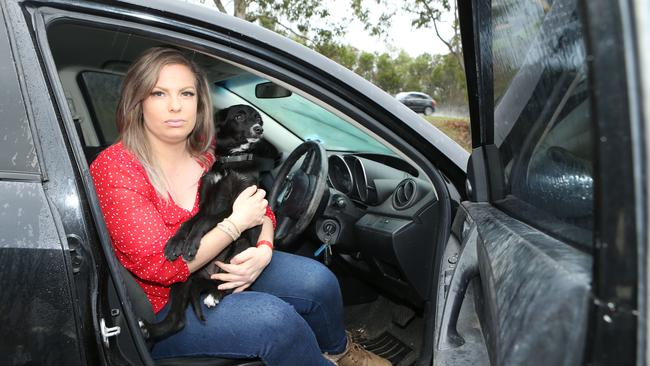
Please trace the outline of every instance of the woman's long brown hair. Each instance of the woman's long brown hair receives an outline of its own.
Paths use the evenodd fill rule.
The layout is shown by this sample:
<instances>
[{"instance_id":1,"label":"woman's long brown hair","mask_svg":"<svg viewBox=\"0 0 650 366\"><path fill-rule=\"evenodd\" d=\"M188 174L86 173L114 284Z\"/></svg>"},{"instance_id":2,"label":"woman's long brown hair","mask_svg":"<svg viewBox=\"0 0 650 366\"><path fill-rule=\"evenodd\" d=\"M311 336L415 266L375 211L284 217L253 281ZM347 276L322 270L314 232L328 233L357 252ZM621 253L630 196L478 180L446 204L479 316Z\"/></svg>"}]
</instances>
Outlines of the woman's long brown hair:
<instances>
[{"instance_id":1,"label":"woman's long brown hair","mask_svg":"<svg viewBox=\"0 0 650 366\"><path fill-rule=\"evenodd\" d=\"M149 95L157 83L160 71L165 65L179 64L187 66L195 76L195 81L198 99L196 122L195 127L188 137L187 142L187 149L190 154L206 163L202 157L209 148L214 133L213 110L209 87L204 73L188 56L179 49L168 47L155 47L147 50L132 64L126 74L122 84L116 115L119 138L127 149L138 159L144 168L154 188L163 199L168 199L168 194L161 169L152 152L145 131L143 113L143 102Z\"/></svg>"}]
</instances>

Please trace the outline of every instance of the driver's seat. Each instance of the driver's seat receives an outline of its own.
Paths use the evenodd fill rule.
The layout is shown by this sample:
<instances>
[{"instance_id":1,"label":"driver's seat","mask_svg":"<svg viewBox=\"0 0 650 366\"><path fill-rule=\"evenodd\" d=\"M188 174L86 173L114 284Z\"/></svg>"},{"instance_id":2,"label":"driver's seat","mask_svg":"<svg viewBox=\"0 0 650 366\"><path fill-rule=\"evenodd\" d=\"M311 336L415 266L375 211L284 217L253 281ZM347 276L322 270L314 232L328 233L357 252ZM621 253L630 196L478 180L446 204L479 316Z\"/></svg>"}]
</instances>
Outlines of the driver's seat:
<instances>
[{"instance_id":1,"label":"driver's seat","mask_svg":"<svg viewBox=\"0 0 650 366\"><path fill-rule=\"evenodd\" d=\"M178 357L155 360L155 364L159 366L175 365L198 366L263 366L263 363L258 359L228 359L213 357L196 356L198 357ZM145 320L149 322L154 322L155 316L153 309L144 292L134 279L131 273L120 264L119 265L130 302L137 317Z\"/></svg>"}]
</instances>

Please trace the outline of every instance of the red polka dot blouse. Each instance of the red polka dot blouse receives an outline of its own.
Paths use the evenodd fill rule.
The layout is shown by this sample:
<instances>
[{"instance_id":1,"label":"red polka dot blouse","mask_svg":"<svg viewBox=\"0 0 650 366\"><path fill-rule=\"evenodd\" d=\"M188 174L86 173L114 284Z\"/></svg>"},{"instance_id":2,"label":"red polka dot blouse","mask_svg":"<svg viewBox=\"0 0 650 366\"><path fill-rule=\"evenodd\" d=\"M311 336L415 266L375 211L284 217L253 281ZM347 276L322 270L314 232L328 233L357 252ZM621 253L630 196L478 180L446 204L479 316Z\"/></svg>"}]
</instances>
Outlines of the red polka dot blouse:
<instances>
[{"instance_id":1,"label":"red polka dot blouse","mask_svg":"<svg viewBox=\"0 0 650 366\"><path fill-rule=\"evenodd\" d=\"M185 281L190 274L187 266L183 259L179 257L174 261L168 261L163 254L165 244L177 231L182 223L198 213L199 187L192 211L188 211L178 206L171 200L164 200L159 196L138 160L119 142L104 150L91 165L90 169L101 208L117 258L133 275L143 289L156 312L160 311L168 301L170 287L173 283ZM206 159L209 163L205 168L206 173L214 161L214 156L210 153L206 153ZM267 207L266 215L275 223L274 213Z\"/></svg>"}]
</instances>

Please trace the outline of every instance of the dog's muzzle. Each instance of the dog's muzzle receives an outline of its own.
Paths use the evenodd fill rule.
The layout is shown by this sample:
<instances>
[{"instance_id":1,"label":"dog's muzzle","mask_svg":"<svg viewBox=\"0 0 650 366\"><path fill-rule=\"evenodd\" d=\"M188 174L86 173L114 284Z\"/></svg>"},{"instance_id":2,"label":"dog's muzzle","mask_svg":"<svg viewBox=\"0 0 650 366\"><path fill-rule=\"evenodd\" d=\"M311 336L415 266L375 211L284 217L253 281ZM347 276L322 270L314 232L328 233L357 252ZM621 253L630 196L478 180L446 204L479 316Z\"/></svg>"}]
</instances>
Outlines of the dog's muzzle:
<instances>
[{"instance_id":1,"label":"dog's muzzle","mask_svg":"<svg viewBox=\"0 0 650 366\"><path fill-rule=\"evenodd\" d=\"M253 135L260 136L262 135L264 131L262 126L260 124L256 124L251 127L251 134Z\"/></svg>"}]
</instances>

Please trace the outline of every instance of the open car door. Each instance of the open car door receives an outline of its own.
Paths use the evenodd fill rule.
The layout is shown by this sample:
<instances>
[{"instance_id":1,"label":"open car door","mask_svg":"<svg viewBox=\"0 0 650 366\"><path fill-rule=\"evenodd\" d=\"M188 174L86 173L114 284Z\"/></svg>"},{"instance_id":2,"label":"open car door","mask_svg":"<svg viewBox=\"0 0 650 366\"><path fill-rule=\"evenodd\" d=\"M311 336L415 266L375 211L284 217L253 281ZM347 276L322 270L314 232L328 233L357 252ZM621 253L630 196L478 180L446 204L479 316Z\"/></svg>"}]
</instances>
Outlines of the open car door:
<instances>
[{"instance_id":1,"label":"open car door","mask_svg":"<svg viewBox=\"0 0 650 366\"><path fill-rule=\"evenodd\" d=\"M624 37L625 8L615 1L594 2L574 0L534 1L492 0L459 2L472 125L473 150L468 167L467 191L470 201L463 203L457 213L443 263L434 360L434 365L577 365L585 363L634 364L645 345L637 341L639 325L639 271L638 258L645 258L645 229L637 230L636 220L645 215L643 187L638 184L643 166L634 164L636 149L643 144L641 136L634 136L634 106L630 103L628 79L634 71ZM608 13L608 21L598 15Z\"/></svg>"}]
</instances>

